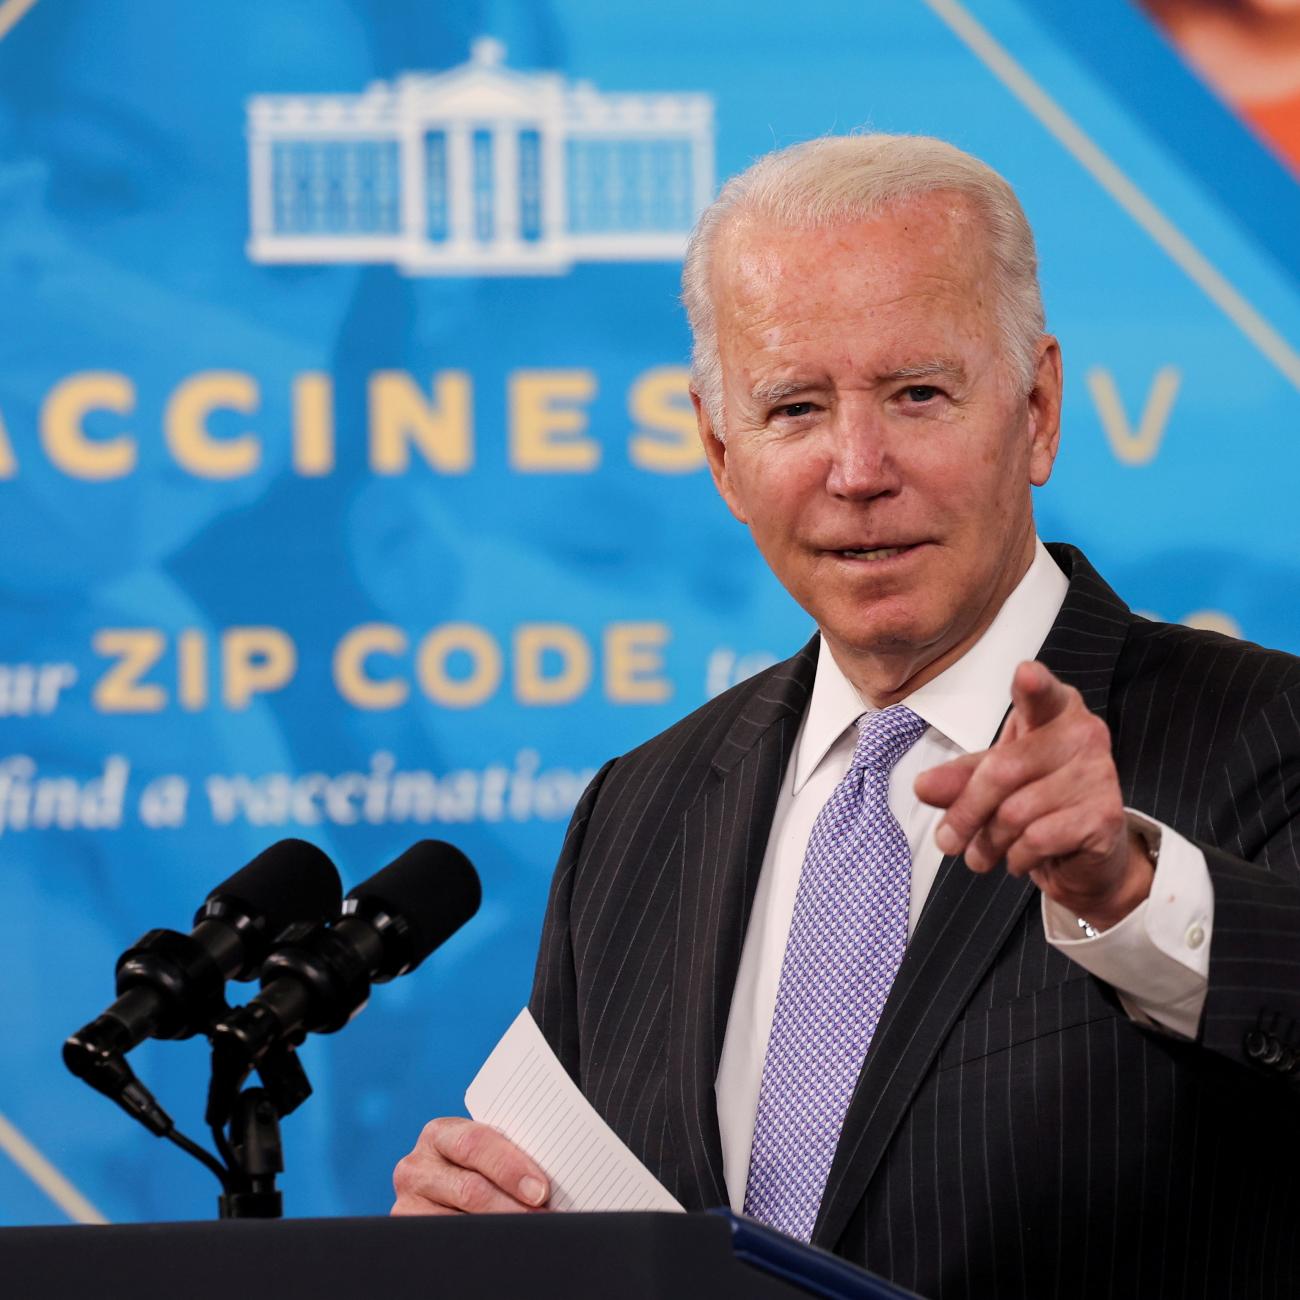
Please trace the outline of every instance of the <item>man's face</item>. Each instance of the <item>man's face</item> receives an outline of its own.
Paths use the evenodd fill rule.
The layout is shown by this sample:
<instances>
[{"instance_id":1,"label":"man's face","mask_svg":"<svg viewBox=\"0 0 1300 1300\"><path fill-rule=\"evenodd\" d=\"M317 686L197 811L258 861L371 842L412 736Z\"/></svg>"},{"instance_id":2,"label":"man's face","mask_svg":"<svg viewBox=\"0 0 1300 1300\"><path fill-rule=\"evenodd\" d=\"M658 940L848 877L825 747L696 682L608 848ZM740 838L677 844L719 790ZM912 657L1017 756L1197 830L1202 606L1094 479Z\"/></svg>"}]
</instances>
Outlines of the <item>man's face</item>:
<instances>
[{"instance_id":1,"label":"man's face","mask_svg":"<svg viewBox=\"0 0 1300 1300\"><path fill-rule=\"evenodd\" d=\"M842 669L877 701L914 688L965 652L982 632L1032 560L1033 536L1030 485L1046 482L1055 455L1060 401L1059 352L1050 337L1040 343L1035 389L1023 397L1000 352L984 231L974 211L962 197L940 191L894 206L876 218L819 230L783 228L743 216L723 235L715 262L713 288L723 375L726 435L723 443L699 404L701 431L716 483L736 517L748 525L770 568L822 629Z\"/></svg>"}]
</instances>

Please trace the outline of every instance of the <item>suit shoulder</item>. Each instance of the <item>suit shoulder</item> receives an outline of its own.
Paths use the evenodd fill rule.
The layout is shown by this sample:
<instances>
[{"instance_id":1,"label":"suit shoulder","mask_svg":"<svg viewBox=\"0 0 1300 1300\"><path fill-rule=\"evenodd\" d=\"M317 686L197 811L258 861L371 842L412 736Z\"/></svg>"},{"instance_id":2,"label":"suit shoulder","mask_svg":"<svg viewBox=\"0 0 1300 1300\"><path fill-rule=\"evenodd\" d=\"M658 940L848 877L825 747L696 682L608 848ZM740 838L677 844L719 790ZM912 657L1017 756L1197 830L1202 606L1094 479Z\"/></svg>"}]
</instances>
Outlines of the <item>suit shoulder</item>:
<instances>
[{"instance_id":1,"label":"suit shoulder","mask_svg":"<svg viewBox=\"0 0 1300 1300\"><path fill-rule=\"evenodd\" d=\"M762 671L710 699L677 722L617 759L613 770L623 776L650 766L677 766L695 761L706 765L719 753L737 726L751 719L756 727L780 716L801 716L810 692L816 658L816 642L811 642L791 658Z\"/></svg>"},{"instance_id":2,"label":"suit shoulder","mask_svg":"<svg viewBox=\"0 0 1300 1300\"><path fill-rule=\"evenodd\" d=\"M1118 667L1115 686L1122 696L1130 691L1193 694L1203 701L1210 699L1244 716L1278 697L1300 691L1300 657L1212 631L1136 618L1130 629Z\"/></svg>"}]
</instances>

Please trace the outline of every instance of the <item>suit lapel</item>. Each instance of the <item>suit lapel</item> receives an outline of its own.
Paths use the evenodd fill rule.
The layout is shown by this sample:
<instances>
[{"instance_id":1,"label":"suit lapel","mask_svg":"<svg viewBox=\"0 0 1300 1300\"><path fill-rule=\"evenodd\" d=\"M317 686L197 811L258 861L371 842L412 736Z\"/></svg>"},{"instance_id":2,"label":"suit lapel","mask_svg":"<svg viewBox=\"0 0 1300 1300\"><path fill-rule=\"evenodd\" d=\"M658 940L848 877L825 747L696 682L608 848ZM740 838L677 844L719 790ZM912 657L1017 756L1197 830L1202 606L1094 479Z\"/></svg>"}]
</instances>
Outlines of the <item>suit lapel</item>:
<instances>
[{"instance_id":1,"label":"suit lapel","mask_svg":"<svg viewBox=\"0 0 1300 1300\"><path fill-rule=\"evenodd\" d=\"M830 1172L813 1242L832 1248L848 1224L906 1111L952 1027L1029 904L1038 898L1034 885L996 870L981 876L967 870L960 859L946 857L900 967L853 1096ZM1068 684L1078 688L1089 708L1104 718L1115 664L1133 615L1074 547L1052 546L1053 557L1070 579L1068 595L1037 658Z\"/></svg>"},{"instance_id":2,"label":"suit lapel","mask_svg":"<svg viewBox=\"0 0 1300 1300\"><path fill-rule=\"evenodd\" d=\"M784 772L812 686L819 643L815 640L764 680L733 723L713 759L711 778L686 812L673 852L679 881L674 976L672 984L668 1067L670 1122L678 1154L679 1196L688 1207L727 1203L714 1084L745 931Z\"/></svg>"}]
</instances>

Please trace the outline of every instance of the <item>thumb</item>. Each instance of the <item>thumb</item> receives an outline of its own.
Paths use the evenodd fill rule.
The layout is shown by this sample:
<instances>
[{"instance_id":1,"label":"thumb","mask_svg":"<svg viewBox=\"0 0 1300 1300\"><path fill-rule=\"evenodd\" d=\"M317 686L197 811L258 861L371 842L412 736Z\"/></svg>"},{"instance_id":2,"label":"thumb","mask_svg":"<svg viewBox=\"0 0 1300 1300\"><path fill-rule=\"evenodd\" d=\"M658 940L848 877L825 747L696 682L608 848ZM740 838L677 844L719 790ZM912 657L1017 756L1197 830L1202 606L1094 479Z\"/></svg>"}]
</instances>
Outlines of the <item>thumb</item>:
<instances>
[{"instance_id":1,"label":"thumb","mask_svg":"<svg viewBox=\"0 0 1300 1300\"><path fill-rule=\"evenodd\" d=\"M951 806L962 793L983 756L982 752L962 756L920 773L914 781L914 792L921 801L934 807L945 808Z\"/></svg>"}]
</instances>

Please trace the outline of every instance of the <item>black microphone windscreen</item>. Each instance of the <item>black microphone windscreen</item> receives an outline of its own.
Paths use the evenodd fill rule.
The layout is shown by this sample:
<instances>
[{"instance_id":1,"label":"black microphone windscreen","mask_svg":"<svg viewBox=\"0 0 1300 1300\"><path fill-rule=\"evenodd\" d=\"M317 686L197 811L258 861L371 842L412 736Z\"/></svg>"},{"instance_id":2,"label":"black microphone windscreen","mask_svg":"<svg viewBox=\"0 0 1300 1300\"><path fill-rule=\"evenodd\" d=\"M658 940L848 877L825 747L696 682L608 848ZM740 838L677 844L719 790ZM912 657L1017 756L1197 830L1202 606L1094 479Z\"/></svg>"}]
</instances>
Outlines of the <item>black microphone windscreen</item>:
<instances>
[{"instance_id":1,"label":"black microphone windscreen","mask_svg":"<svg viewBox=\"0 0 1300 1300\"><path fill-rule=\"evenodd\" d=\"M481 901L481 887L477 872L464 853L446 842L425 839L414 844L390 864L348 893L347 898L356 900L359 911L371 914L378 910L400 918L409 928L411 940L410 969L417 965L475 914Z\"/></svg>"},{"instance_id":2,"label":"black microphone windscreen","mask_svg":"<svg viewBox=\"0 0 1300 1300\"><path fill-rule=\"evenodd\" d=\"M291 923L303 921L328 921L337 916L341 903L342 886L334 863L321 849L301 839L287 838L275 843L210 892L195 918L195 924L212 914L209 906L214 903L238 908L252 919L261 921L258 928L266 940L271 939Z\"/></svg>"}]
</instances>

